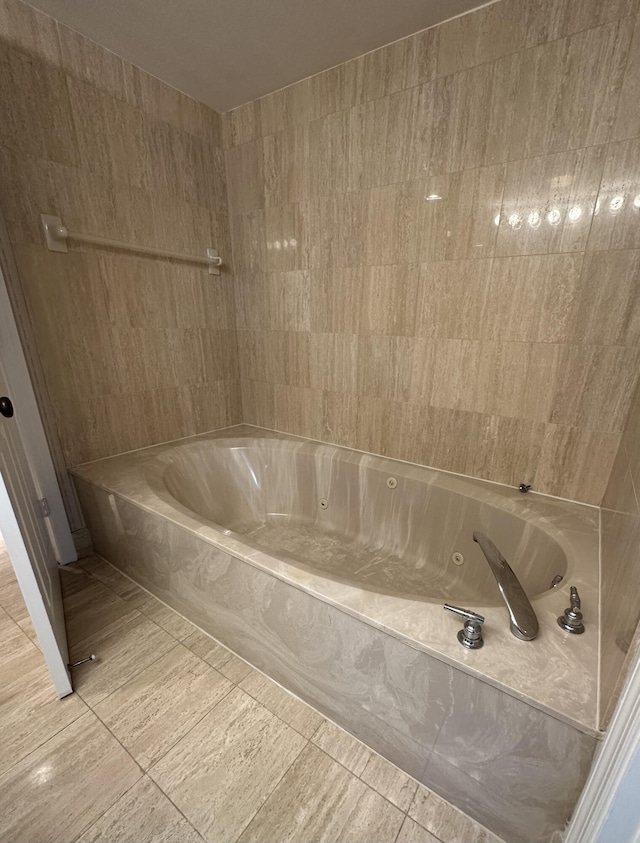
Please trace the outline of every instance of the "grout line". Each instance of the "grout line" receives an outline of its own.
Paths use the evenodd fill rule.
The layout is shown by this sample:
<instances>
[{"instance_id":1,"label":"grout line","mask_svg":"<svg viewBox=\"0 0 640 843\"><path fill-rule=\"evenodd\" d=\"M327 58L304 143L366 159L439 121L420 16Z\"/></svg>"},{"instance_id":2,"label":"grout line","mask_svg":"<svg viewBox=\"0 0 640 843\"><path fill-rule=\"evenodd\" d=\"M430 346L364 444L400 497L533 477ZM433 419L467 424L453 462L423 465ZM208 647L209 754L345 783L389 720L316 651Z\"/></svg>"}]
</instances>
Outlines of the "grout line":
<instances>
[{"instance_id":1,"label":"grout line","mask_svg":"<svg viewBox=\"0 0 640 843\"><path fill-rule=\"evenodd\" d=\"M240 836L267 803L273 793L284 777L299 758L302 753L310 744L330 758L332 762L336 763L352 776L362 782L364 786L371 790L403 814L405 818L408 816L408 811L413 803L419 788L422 787L430 791L430 789L413 777L382 756L373 749L333 721L329 718L319 712L307 703L285 688L270 677L251 665L245 661L254 671L263 675L270 681L277 685L281 690L293 699L297 700L320 716L322 720L311 737L306 737L272 711L265 706L262 702L247 691L242 688L239 683L235 683L222 674L220 674L225 680L229 682L231 686L227 692L213 705L183 734L147 769L145 770L111 730L92 706L89 705L83 700L89 709L130 756L142 771L144 776L147 776L161 791L171 802L170 798L150 774L152 769L181 741L206 717L212 712L236 689L248 696L267 711L285 726L304 738L304 743L299 752L286 769L276 784L263 804L259 807L245 826L238 836ZM394 803L387 797L370 784L362 779L362 777L372 757L368 759L359 775L355 773L328 753L321 747L312 740L324 724L325 721L330 723L336 727L350 738L358 743L372 756L376 756L380 758L385 762L390 765L402 775L405 776L416 784L416 788L408 807L405 811ZM219 673L215 668L184 645L182 641L176 639L176 645L158 658L161 658L174 650L180 644L187 649L211 669ZM203 630L199 630L214 641L227 649L232 655L237 655L223 644L215 639ZM482 828L478 822L471 817L452 805L453 808L461 813L471 821ZM112 695L116 690L120 690L136 677L132 677L112 692ZM164 605L172 612L181 617L181 615L169 606L159 601ZM102 560L121 574L122 572L106 560ZM155 664L159 659L155 660L140 671L141 673L148 668L151 664ZM94 705L98 705L109 697L106 697ZM398 832L398 835L404 823L404 819ZM135 581L128 577L127 578L136 585ZM97 579L88 572L93 579ZM193 624L192 625L198 630L200 629ZM150 621L160 628L155 622ZM139 778L135 785L141 780ZM190 821L185 817L188 823ZM200 833L197 828L196 832ZM174 806L179 810L178 806ZM183 816L185 815L180 811Z\"/></svg>"}]
</instances>

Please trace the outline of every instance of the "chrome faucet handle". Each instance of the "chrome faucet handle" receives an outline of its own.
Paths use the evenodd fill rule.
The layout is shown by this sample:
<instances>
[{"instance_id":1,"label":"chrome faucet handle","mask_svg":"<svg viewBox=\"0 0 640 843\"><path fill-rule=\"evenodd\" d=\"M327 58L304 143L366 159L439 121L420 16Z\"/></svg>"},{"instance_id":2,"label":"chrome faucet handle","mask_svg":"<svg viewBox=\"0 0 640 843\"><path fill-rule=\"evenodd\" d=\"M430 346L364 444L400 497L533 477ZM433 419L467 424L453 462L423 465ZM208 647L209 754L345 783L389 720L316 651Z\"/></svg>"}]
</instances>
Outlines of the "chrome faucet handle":
<instances>
[{"instance_id":1,"label":"chrome faucet handle","mask_svg":"<svg viewBox=\"0 0 640 843\"><path fill-rule=\"evenodd\" d=\"M469 649L480 649L483 645L482 628L485 618L475 612L448 604L444 604L444 609L465 618L463 629L458 631L457 638L461 645Z\"/></svg>"},{"instance_id":2,"label":"chrome faucet handle","mask_svg":"<svg viewBox=\"0 0 640 843\"><path fill-rule=\"evenodd\" d=\"M581 611L581 600L577 588L571 585L570 592L570 606L565 609L564 614L557 619L558 625L566 631L573 634L581 634L586 630L583 621L583 615Z\"/></svg>"}]
</instances>

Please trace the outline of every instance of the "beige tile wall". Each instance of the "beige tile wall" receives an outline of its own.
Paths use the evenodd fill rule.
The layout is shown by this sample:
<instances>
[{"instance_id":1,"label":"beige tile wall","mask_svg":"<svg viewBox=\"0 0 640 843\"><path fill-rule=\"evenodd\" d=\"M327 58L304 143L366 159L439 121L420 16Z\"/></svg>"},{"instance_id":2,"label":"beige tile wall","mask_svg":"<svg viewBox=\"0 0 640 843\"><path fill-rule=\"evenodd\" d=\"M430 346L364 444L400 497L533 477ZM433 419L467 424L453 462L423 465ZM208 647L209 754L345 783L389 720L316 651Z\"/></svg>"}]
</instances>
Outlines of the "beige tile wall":
<instances>
[{"instance_id":1,"label":"beige tile wall","mask_svg":"<svg viewBox=\"0 0 640 843\"><path fill-rule=\"evenodd\" d=\"M226 182L219 115L18 0L0 0L0 199L34 327L36 339L67 465L240 422L241 410L233 293L229 271L216 278L200 266L77 246L67 254L53 254L44 247L39 218L41 213L59 214L69 229L199 255L209 246L217 247L230 270L231 259Z\"/></svg>"},{"instance_id":2,"label":"beige tile wall","mask_svg":"<svg viewBox=\"0 0 640 843\"><path fill-rule=\"evenodd\" d=\"M640 369L640 24L637 0L501 0L495 4L372 52L234 110L223 117L236 270L237 310L244 421L509 483L530 482L538 490L598 504L602 499Z\"/></svg>"},{"instance_id":3,"label":"beige tile wall","mask_svg":"<svg viewBox=\"0 0 640 843\"><path fill-rule=\"evenodd\" d=\"M640 593L640 388L637 388L631 409L604 498L602 514L601 603L601 630L600 713L602 727L606 725L613 711L630 659L634 652L633 639L639 640L640 604L638 597Z\"/></svg>"}]
</instances>

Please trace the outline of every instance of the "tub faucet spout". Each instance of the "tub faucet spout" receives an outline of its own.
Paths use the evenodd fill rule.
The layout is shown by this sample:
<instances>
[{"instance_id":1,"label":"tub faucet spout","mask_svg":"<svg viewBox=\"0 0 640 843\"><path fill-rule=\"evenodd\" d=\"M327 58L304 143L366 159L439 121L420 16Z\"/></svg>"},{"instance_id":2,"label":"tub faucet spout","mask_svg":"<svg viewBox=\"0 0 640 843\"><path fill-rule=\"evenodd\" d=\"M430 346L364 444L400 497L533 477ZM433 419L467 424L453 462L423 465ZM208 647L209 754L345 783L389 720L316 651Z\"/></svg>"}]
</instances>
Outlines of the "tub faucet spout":
<instances>
[{"instance_id":1,"label":"tub faucet spout","mask_svg":"<svg viewBox=\"0 0 640 843\"><path fill-rule=\"evenodd\" d=\"M492 541L485 535L477 531L472 534L474 541L479 544L493 573L509 614L511 631L514 636L522 640L532 640L537 636L539 628L538 621L534 610L525 592L516 575L506 560Z\"/></svg>"}]
</instances>

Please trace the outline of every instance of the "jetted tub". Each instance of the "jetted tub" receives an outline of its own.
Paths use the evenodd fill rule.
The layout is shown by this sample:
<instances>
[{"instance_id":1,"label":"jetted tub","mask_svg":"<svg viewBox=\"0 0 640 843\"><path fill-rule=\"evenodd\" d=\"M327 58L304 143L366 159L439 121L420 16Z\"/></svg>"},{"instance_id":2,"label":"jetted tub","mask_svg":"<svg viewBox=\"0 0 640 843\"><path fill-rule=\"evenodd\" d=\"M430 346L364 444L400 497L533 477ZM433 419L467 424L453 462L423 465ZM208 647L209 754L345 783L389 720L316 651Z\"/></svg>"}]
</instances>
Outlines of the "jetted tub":
<instances>
[{"instance_id":1,"label":"jetted tub","mask_svg":"<svg viewBox=\"0 0 640 843\"><path fill-rule=\"evenodd\" d=\"M546 841L567 820L588 772L597 737L598 603L598 509L363 453L243 426L85 464L74 469L77 489L97 552L189 619L414 776L510 841ZM476 529L488 535L514 568L538 615L541 633L528 643L511 636L507 612L485 558L471 536ZM460 619L442 610L445 601L485 614L485 647L467 652L457 641ZM583 636L569 636L555 622L567 603L570 584L580 588L587 629Z\"/></svg>"}]
</instances>

